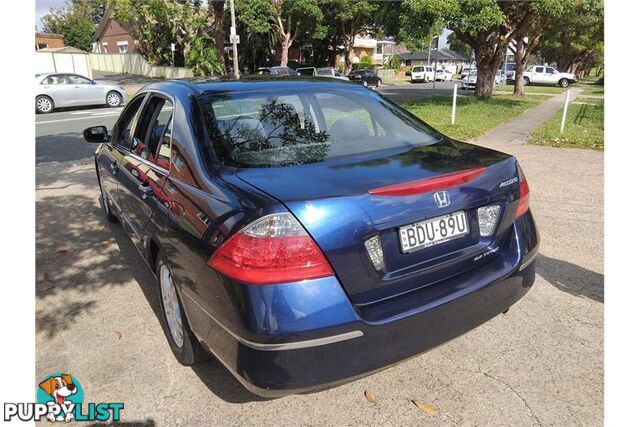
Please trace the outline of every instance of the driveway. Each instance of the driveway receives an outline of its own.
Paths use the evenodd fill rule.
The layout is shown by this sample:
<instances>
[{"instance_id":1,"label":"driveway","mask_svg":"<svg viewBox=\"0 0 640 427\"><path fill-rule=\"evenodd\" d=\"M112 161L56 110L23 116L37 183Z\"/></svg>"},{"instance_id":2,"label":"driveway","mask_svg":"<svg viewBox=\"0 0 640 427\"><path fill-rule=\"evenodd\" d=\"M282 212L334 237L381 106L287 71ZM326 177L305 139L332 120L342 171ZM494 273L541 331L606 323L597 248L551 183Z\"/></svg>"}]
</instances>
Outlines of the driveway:
<instances>
[{"instance_id":1,"label":"driveway","mask_svg":"<svg viewBox=\"0 0 640 427\"><path fill-rule=\"evenodd\" d=\"M99 208L97 183L91 157L94 148L81 141L81 130L91 125L112 125L116 116L108 109L95 109L38 116L36 126L37 232L36 379L61 371L73 373L84 386L85 401L126 403L122 421L156 425L203 425L398 424L447 425L599 425L603 424L603 153L523 145L503 145L496 147L517 155L532 187L531 205L543 239L536 283L531 291L505 315L501 315L469 333L430 352L366 378L317 393L267 400L251 395L215 360L190 368L177 364L162 334L154 279L119 225L107 224ZM424 414L410 402L413 398L439 407L437 415ZM378 401L372 404L363 396L365 389Z\"/></svg>"}]
</instances>

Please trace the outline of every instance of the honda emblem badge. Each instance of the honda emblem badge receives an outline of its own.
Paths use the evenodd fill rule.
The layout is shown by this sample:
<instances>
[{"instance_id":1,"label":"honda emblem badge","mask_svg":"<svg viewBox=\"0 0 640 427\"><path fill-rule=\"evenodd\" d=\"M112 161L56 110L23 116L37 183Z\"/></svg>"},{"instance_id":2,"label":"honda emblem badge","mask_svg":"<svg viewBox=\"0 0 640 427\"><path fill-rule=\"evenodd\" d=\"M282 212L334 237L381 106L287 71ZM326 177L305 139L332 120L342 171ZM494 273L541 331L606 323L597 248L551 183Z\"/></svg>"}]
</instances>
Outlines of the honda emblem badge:
<instances>
[{"instance_id":1,"label":"honda emblem badge","mask_svg":"<svg viewBox=\"0 0 640 427\"><path fill-rule=\"evenodd\" d=\"M434 194L434 199L436 203L436 204L439 208L443 208L446 207L450 205L450 200L449 193L446 191L440 191Z\"/></svg>"}]
</instances>

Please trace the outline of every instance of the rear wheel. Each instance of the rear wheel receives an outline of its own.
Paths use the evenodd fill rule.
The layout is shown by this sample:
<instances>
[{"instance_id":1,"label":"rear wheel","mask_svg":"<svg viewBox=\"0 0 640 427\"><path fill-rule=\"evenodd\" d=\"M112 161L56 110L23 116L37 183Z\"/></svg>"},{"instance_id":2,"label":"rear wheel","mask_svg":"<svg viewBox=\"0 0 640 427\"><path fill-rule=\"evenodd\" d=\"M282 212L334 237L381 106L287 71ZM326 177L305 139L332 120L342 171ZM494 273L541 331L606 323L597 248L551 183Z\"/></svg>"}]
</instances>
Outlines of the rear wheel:
<instances>
[{"instance_id":1,"label":"rear wheel","mask_svg":"<svg viewBox=\"0 0 640 427\"><path fill-rule=\"evenodd\" d=\"M561 78L558 84L562 87L564 88L568 87L569 83L568 79L564 78Z\"/></svg>"},{"instance_id":2,"label":"rear wheel","mask_svg":"<svg viewBox=\"0 0 640 427\"><path fill-rule=\"evenodd\" d=\"M524 77L523 80L523 82L525 86L530 84L530 79L528 77Z\"/></svg>"},{"instance_id":3,"label":"rear wheel","mask_svg":"<svg viewBox=\"0 0 640 427\"><path fill-rule=\"evenodd\" d=\"M163 255L159 253L156 270L159 294L163 315L162 326L172 351L179 362L183 365L188 366L196 364L206 359L207 355L190 328L181 303L179 298L177 289L170 269Z\"/></svg>"},{"instance_id":4,"label":"rear wheel","mask_svg":"<svg viewBox=\"0 0 640 427\"><path fill-rule=\"evenodd\" d=\"M109 107L117 107L121 105L122 101L122 97L119 93L115 91L112 91L107 94L106 98L106 102Z\"/></svg>"},{"instance_id":5,"label":"rear wheel","mask_svg":"<svg viewBox=\"0 0 640 427\"><path fill-rule=\"evenodd\" d=\"M36 97L36 112L39 113L44 114L52 112L54 108L54 104L52 99L50 97L43 95L41 95Z\"/></svg>"}]
</instances>

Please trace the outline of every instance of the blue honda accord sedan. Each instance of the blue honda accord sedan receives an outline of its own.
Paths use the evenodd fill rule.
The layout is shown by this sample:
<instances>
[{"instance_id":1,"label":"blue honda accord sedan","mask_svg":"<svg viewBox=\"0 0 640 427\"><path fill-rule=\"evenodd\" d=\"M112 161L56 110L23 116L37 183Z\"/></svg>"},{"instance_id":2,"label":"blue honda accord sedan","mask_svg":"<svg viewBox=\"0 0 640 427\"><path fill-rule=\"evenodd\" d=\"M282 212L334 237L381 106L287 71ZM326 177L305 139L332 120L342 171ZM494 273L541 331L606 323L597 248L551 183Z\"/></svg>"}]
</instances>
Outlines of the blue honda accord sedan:
<instances>
[{"instance_id":1,"label":"blue honda accord sedan","mask_svg":"<svg viewBox=\"0 0 640 427\"><path fill-rule=\"evenodd\" d=\"M183 365L192 365L213 354L251 392L265 396L277 396L330 386L379 370L433 348L506 311L532 287L539 239L529 205L529 188L522 170L513 156L450 139L383 96L362 86L337 80L291 78L168 82L147 85L128 103L111 132L101 125L84 130L86 141L99 144L94 159L106 219L120 222L157 278L163 325L171 350Z\"/></svg>"}]
</instances>

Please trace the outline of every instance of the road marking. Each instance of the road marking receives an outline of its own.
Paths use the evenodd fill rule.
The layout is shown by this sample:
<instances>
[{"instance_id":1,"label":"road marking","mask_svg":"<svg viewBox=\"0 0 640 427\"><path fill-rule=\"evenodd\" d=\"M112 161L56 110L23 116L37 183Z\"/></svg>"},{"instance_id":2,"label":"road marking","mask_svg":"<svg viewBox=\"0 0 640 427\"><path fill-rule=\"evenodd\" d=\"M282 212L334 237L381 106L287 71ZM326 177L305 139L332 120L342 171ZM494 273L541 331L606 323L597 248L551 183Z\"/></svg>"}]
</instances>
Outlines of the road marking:
<instances>
[{"instance_id":1,"label":"road marking","mask_svg":"<svg viewBox=\"0 0 640 427\"><path fill-rule=\"evenodd\" d=\"M63 119L56 120L42 121L36 121L36 125L41 124L45 124L62 122L75 121L91 119L95 119L97 117L95 116L85 116L87 117L82 117ZM117 114L111 114L110 116L116 117L119 115ZM101 117L110 117L105 115L104 115L102 116L98 116Z\"/></svg>"}]
</instances>

